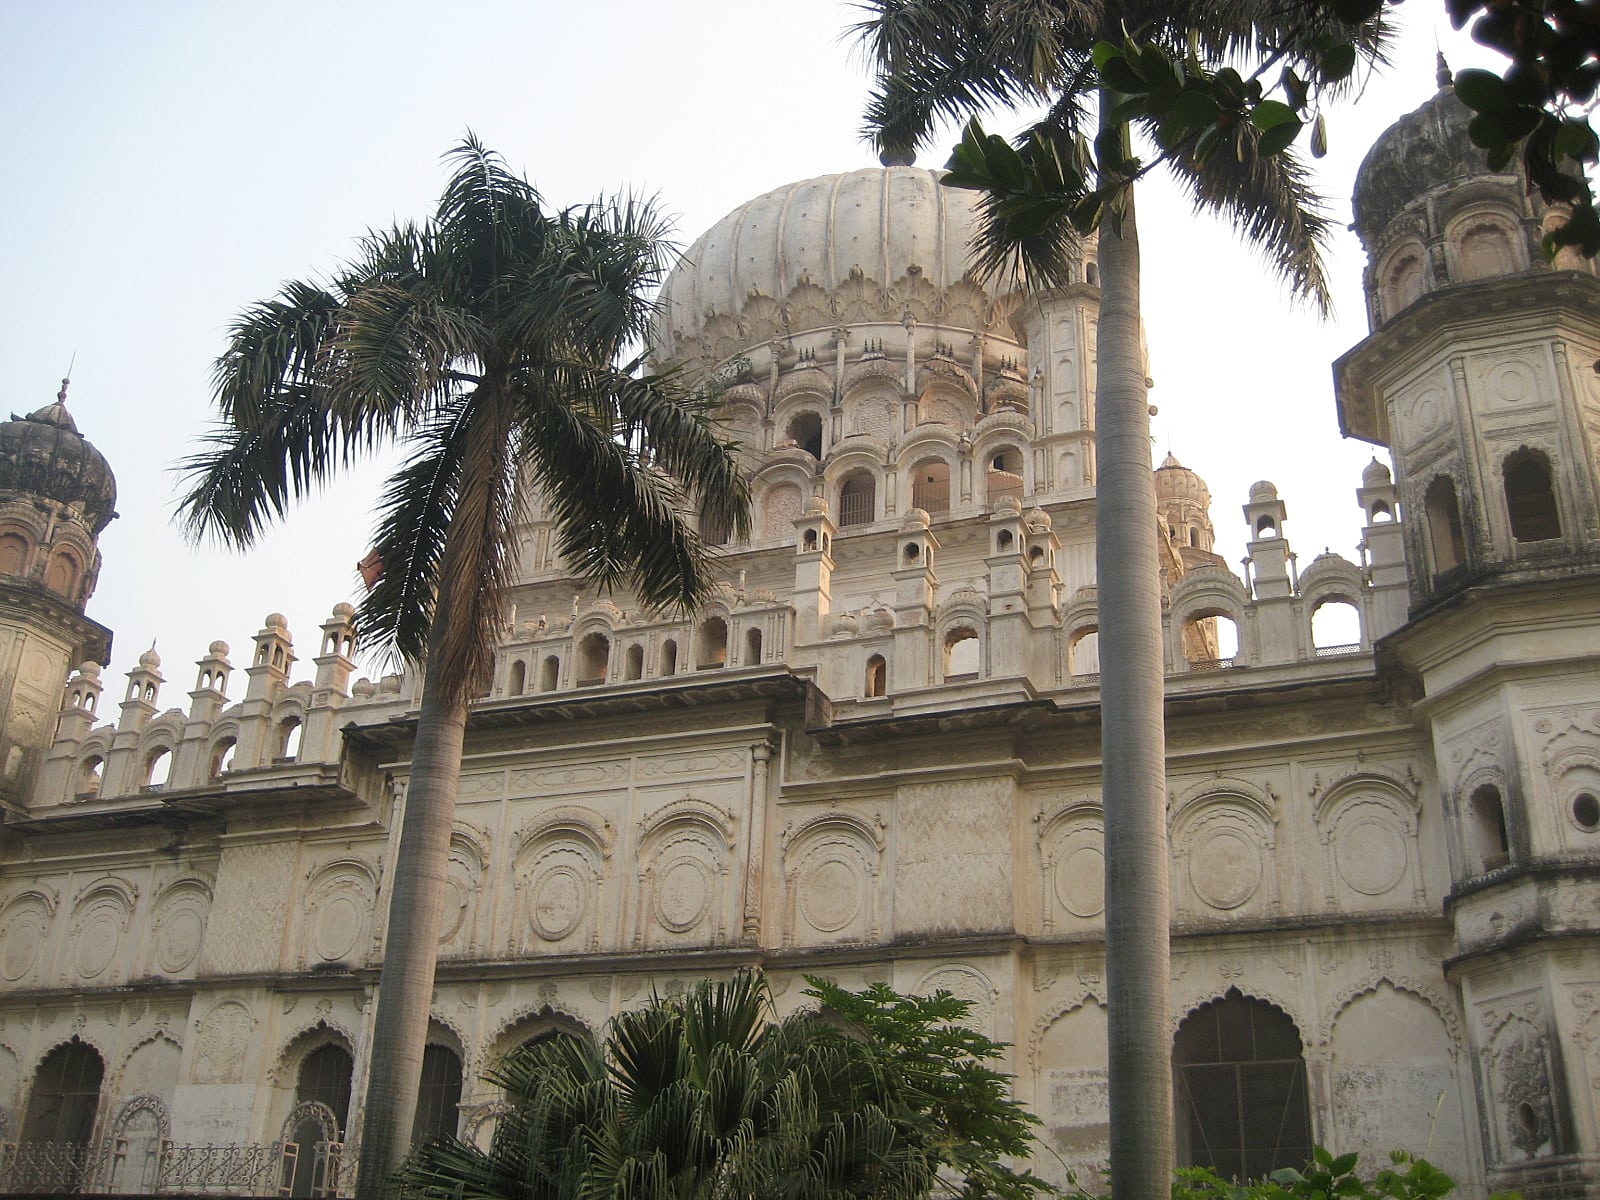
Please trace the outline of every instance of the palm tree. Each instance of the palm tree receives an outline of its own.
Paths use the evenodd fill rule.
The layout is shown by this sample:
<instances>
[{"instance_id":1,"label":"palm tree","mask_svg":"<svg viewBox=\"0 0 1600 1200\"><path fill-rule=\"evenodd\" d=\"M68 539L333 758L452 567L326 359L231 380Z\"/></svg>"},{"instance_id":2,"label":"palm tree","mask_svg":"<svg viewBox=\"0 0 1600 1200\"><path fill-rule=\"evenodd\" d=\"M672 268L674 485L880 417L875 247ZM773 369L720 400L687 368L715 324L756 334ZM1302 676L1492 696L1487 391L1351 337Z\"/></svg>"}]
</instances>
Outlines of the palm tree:
<instances>
[{"instance_id":1,"label":"palm tree","mask_svg":"<svg viewBox=\"0 0 1600 1200\"><path fill-rule=\"evenodd\" d=\"M1097 153L1099 193L1115 196L1098 231L1100 300L1096 397L1097 531L1107 957L1111 1179L1119 1200L1158 1200L1169 1195L1174 1141L1170 1055L1169 853L1166 814L1163 641L1147 391L1140 337L1140 257L1132 180L1147 169L1133 158L1124 98L1101 87L1092 52L1098 43L1133 37L1180 63L1188 59L1212 69L1259 49L1284 65L1314 66L1318 15L1264 0L861 0L870 15L856 28L875 66L878 81L867 112L868 133L889 158L903 157L935 134L941 121L966 119L988 108L1039 104L1045 111L1020 140L1068 159L1093 139ZM1233 126L1225 149L1201 156L1191 142L1162 157L1198 208L1229 218L1297 293L1325 312L1330 301L1320 253L1328 227L1302 164L1290 153L1264 153L1256 127L1246 122ZM992 194L981 205L975 256L982 269L1026 273L1033 286L1067 283L1066 260L1075 243L1070 220L1087 198L1082 191L1011 205Z\"/></svg>"},{"instance_id":2,"label":"palm tree","mask_svg":"<svg viewBox=\"0 0 1600 1200\"><path fill-rule=\"evenodd\" d=\"M823 1006L774 1023L768 986L759 972L741 971L725 982L703 981L680 998L653 997L643 1008L617 1015L600 1045L588 1038L558 1037L515 1050L490 1076L510 1101L486 1151L449 1137L421 1146L398 1174L402 1195L417 1200L515 1196L551 1200L608 1196L623 1200L739 1200L760 1195L785 1200L920 1200L946 1185L966 1196L1026 1200L1043 1190L1041 1180L1002 1161L1029 1148L1032 1120L1008 1097L1005 1078L985 1065L999 1046L958 1024L967 1004L944 994L929 998L901 997L883 986L856 994L816 981L808 992Z\"/></svg>"},{"instance_id":3,"label":"palm tree","mask_svg":"<svg viewBox=\"0 0 1600 1200\"><path fill-rule=\"evenodd\" d=\"M447 156L454 168L433 218L367 237L359 257L325 284L292 283L239 316L214 374L219 420L205 448L185 463L189 487L179 512L191 534L244 548L288 506L361 454L397 442L407 454L381 499L373 558L382 572L357 614L364 643L419 667L427 657L389 914L361 1137L360 1185L376 1195L407 1149L416 1104L469 699L485 691L513 565L511 532L533 487L545 495L567 564L601 587L631 586L647 606L695 605L712 587L708 554L682 517L692 507L723 527L748 530L748 496L729 445L718 438L706 405L624 356L644 339L666 260L663 225L651 204L623 198L555 212L471 135Z\"/></svg>"}]
</instances>

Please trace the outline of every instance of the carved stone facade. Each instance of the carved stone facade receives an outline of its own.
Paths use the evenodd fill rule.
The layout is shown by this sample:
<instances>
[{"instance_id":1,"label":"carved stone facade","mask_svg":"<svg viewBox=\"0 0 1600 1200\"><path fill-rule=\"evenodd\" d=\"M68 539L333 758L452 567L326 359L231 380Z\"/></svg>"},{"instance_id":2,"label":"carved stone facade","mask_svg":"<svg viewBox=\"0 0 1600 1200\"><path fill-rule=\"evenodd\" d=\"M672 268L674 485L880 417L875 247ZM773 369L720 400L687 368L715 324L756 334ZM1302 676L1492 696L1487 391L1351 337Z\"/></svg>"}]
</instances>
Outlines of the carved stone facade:
<instances>
[{"instance_id":1,"label":"carved stone facade","mask_svg":"<svg viewBox=\"0 0 1600 1200\"><path fill-rule=\"evenodd\" d=\"M1045 1120L1049 1175L1103 1161L1107 1118L1093 425L1097 280L1092 242L1070 287L1040 295L989 296L961 267L971 199L907 167L798 183L750 203L705 236L667 287L661 356L717 378L755 490L752 540L724 546L720 594L692 619L586 593L565 572L537 501L519 534L521 569L491 691L473 712L450 859L431 1042L466 1082L447 1102L448 1126L483 1137L500 1099L480 1074L525 1040L601 1025L616 1011L744 962L766 966L785 1011L802 1003L802 972L957 994L981 1028L1010 1044L1018 1092ZM1297 571L1278 489L1263 481L1242 499L1251 552L1243 579L1217 557L1205 483L1172 458L1156 469L1166 606L1175 1051L1185 1089L1252 1064L1208 1055L1198 1031L1247 1018L1284 1048L1262 1062L1306 1136L1341 1150L1424 1149L1476 1195L1511 1185L1544 1195L1596 1194L1600 1148L1600 529L1595 502L1600 393L1581 367L1600 356L1600 284L1591 273L1537 270L1514 239L1503 261L1465 240L1444 258L1475 265L1375 303L1374 333L1339 364L1341 416L1353 431L1395 449L1397 477L1375 461L1361 478L1362 562L1326 555ZM202 656L188 708L160 710L161 660L144 655L114 724L98 723L99 671L99 644L76 596L59 595L0 623L12 641L64 630L41 663L0 646L7 697L50 685L53 729L14 717L30 771L0 836L0 1123L26 1140L60 1055L103 1066L95 1124L188 1142L269 1143L308 1112L350 1130L359 1112L396 827L405 799L416 679L355 680L353 612L340 605L323 627L312 679L293 682L294 642L275 613L255 636L239 698L226 643ZM1377 163L1385 214L1363 229L1379 259L1412 223L1438 216ZM1523 193L1472 184L1481 225L1528 227ZM1330 643L1318 614L1342 604L1353 632ZM1199 1092L1183 1092L1179 1113L1206 1133ZM1430 498L1449 477L1457 523Z\"/></svg>"}]
</instances>

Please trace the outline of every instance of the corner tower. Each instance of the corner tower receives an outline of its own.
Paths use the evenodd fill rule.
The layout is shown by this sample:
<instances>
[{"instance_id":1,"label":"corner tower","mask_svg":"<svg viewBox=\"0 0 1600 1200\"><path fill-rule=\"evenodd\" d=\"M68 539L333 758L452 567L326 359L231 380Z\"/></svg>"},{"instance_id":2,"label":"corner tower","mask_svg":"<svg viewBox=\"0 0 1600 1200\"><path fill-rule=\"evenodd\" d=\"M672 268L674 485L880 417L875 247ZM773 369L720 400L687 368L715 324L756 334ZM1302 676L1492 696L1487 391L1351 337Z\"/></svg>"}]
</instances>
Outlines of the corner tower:
<instances>
[{"instance_id":1,"label":"corner tower","mask_svg":"<svg viewBox=\"0 0 1600 1200\"><path fill-rule=\"evenodd\" d=\"M1384 134L1362 164L1354 192L1355 224L1369 258L1365 280L1372 333L1334 365L1343 432L1391 448L1397 469L1392 489L1381 469L1363 475L1369 542L1398 494L1410 597L1410 622L1384 639L1394 664L1422 685L1418 711L1431 737L1450 865L1445 971L1459 998L1474 1079L1488 1189L1551 1197L1600 1195L1600 1061L1594 1056L1594 966L1600 953L1600 760L1600 437L1600 281L1591 262L1540 256L1540 232L1551 217L1518 173L1491 173L1467 134L1470 116L1441 69L1439 93Z\"/></svg>"},{"instance_id":2,"label":"corner tower","mask_svg":"<svg viewBox=\"0 0 1600 1200\"><path fill-rule=\"evenodd\" d=\"M66 379L54 403L0 425L0 806L10 808L26 802L39 763L55 734L64 683L72 666L85 662L108 662L111 632L82 615L97 580L101 560L96 539L115 515L116 484L106 459L80 434L66 406Z\"/></svg>"}]
</instances>

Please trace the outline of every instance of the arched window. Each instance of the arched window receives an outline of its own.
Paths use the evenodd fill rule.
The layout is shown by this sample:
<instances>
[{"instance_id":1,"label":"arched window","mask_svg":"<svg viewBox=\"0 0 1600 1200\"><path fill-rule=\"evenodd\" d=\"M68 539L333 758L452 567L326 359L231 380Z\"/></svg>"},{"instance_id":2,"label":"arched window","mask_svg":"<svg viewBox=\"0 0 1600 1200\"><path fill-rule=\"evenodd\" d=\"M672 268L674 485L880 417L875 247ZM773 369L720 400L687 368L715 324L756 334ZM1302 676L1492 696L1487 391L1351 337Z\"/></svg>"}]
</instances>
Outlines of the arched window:
<instances>
[{"instance_id":1,"label":"arched window","mask_svg":"<svg viewBox=\"0 0 1600 1200\"><path fill-rule=\"evenodd\" d=\"M700 538L703 544L709 547L719 547L726 546L731 536L731 523L725 518L719 519L708 514L702 514L699 525Z\"/></svg>"},{"instance_id":2,"label":"arched window","mask_svg":"<svg viewBox=\"0 0 1600 1200\"><path fill-rule=\"evenodd\" d=\"M870 523L875 519L875 477L868 472L862 471L848 476L841 486L839 505L839 528Z\"/></svg>"},{"instance_id":3,"label":"arched window","mask_svg":"<svg viewBox=\"0 0 1600 1200\"><path fill-rule=\"evenodd\" d=\"M1470 801L1470 815L1473 845L1482 870L1490 872L1509 863L1509 839L1501 793L1495 786L1486 784L1474 789Z\"/></svg>"},{"instance_id":4,"label":"arched window","mask_svg":"<svg viewBox=\"0 0 1600 1200\"><path fill-rule=\"evenodd\" d=\"M976 679L980 671L980 645L978 634L972 628L963 626L952 629L946 635L944 645L944 678L947 682Z\"/></svg>"},{"instance_id":5,"label":"arched window","mask_svg":"<svg viewBox=\"0 0 1600 1200\"><path fill-rule=\"evenodd\" d=\"M751 627L746 630L745 637L745 644L742 665L747 666L757 666L761 664L763 652L763 637L762 630L757 627Z\"/></svg>"},{"instance_id":6,"label":"arched window","mask_svg":"<svg viewBox=\"0 0 1600 1200\"><path fill-rule=\"evenodd\" d=\"M228 737L218 742L212 749L209 778L216 779L231 769L236 748L236 739Z\"/></svg>"},{"instance_id":7,"label":"arched window","mask_svg":"<svg viewBox=\"0 0 1600 1200\"><path fill-rule=\"evenodd\" d=\"M986 493L988 502L992 505L1005 497L1012 497L1021 502L1024 494L1024 465L1021 451L1014 447L1007 447L991 454L986 480Z\"/></svg>"},{"instance_id":8,"label":"arched window","mask_svg":"<svg viewBox=\"0 0 1600 1200\"><path fill-rule=\"evenodd\" d=\"M1388 523L1394 521L1394 516L1390 506L1385 502L1380 500L1373 503L1370 512L1369 517L1371 524Z\"/></svg>"},{"instance_id":9,"label":"arched window","mask_svg":"<svg viewBox=\"0 0 1600 1200\"><path fill-rule=\"evenodd\" d=\"M1354 603L1341 598L1321 601L1314 608L1311 620L1312 643L1317 656L1322 657L1359 650L1362 640L1360 611Z\"/></svg>"},{"instance_id":10,"label":"arched window","mask_svg":"<svg viewBox=\"0 0 1600 1200\"><path fill-rule=\"evenodd\" d=\"M82 799L90 798L98 795L102 786L104 759L99 755L92 755L79 766L75 796Z\"/></svg>"},{"instance_id":11,"label":"arched window","mask_svg":"<svg viewBox=\"0 0 1600 1200\"><path fill-rule=\"evenodd\" d=\"M1078 635L1070 642L1068 651L1069 673L1074 676L1097 675L1100 670L1098 647L1098 629L1092 629Z\"/></svg>"},{"instance_id":12,"label":"arched window","mask_svg":"<svg viewBox=\"0 0 1600 1200\"><path fill-rule=\"evenodd\" d=\"M1460 513L1453 479L1446 475L1440 475L1431 481L1424 495L1424 504L1427 520L1428 539L1433 558L1434 575L1442 575L1466 564L1466 555Z\"/></svg>"},{"instance_id":13,"label":"arched window","mask_svg":"<svg viewBox=\"0 0 1600 1200\"><path fill-rule=\"evenodd\" d=\"M675 639L668 639L662 643L660 655L659 674L663 676L671 676L677 672L678 647Z\"/></svg>"},{"instance_id":14,"label":"arched window","mask_svg":"<svg viewBox=\"0 0 1600 1200\"><path fill-rule=\"evenodd\" d=\"M1531 542L1558 539L1561 535L1560 521L1553 490L1552 475L1548 458L1540 452L1522 448L1507 456L1502 465L1504 488L1512 535L1517 542Z\"/></svg>"},{"instance_id":15,"label":"arched window","mask_svg":"<svg viewBox=\"0 0 1600 1200\"><path fill-rule=\"evenodd\" d=\"M822 419L817 413L807 411L797 414L789 423L786 436L803 450L820 460L822 456Z\"/></svg>"},{"instance_id":16,"label":"arched window","mask_svg":"<svg viewBox=\"0 0 1600 1200\"><path fill-rule=\"evenodd\" d=\"M164 788L169 779L172 762L172 751L167 747L159 747L151 752L146 761L144 786L153 789Z\"/></svg>"},{"instance_id":17,"label":"arched window","mask_svg":"<svg viewBox=\"0 0 1600 1200\"><path fill-rule=\"evenodd\" d=\"M1271 515L1265 514L1256 521L1255 532L1256 540L1268 540L1278 537L1279 533L1275 519Z\"/></svg>"},{"instance_id":18,"label":"arched window","mask_svg":"<svg viewBox=\"0 0 1600 1200\"><path fill-rule=\"evenodd\" d=\"M29 546L26 539L15 533L8 532L0 535L0 574L20 576L26 573Z\"/></svg>"},{"instance_id":19,"label":"arched window","mask_svg":"<svg viewBox=\"0 0 1600 1200\"><path fill-rule=\"evenodd\" d=\"M511 664L508 680L507 693L511 696L520 696L525 692L527 667L525 661L518 659Z\"/></svg>"},{"instance_id":20,"label":"arched window","mask_svg":"<svg viewBox=\"0 0 1600 1200\"><path fill-rule=\"evenodd\" d=\"M577 685L581 687L600 685L605 682L609 666L610 641L604 634L597 631L586 635L579 644Z\"/></svg>"},{"instance_id":21,"label":"arched window","mask_svg":"<svg viewBox=\"0 0 1600 1200\"><path fill-rule=\"evenodd\" d=\"M1484 223L1467 230L1461 237L1458 254L1463 280L1472 280L1511 273L1516 269L1511 244L1504 229L1495 224Z\"/></svg>"},{"instance_id":22,"label":"arched window","mask_svg":"<svg viewBox=\"0 0 1600 1200\"><path fill-rule=\"evenodd\" d=\"M644 662L644 647L639 643L631 643L627 649L625 657L625 679L629 681L636 681L642 678Z\"/></svg>"},{"instance_id":23,"label":"arched window","mask_svg":"<svg viewBox=\"0 0 1600 1200\"><path fill-rule=\"evenodd\" d=\"M93 1134L105 1067L100 1054L92 1047L74 1037L71 1041L55 1048L42 1061L36 1073L21 1128L21 1140L25 1142L45 1142L85 1145Z\"/></svg>"},{"instance_id":24,"label":"arched window","mask_svg":"<svg viewBox=\"0 0 1600 1200\"><path fill-rule=\"evenodd\" d=\"M864 695L870 698L886 696L886 661L882 655L874 654L868 658L866 665Z\"/></svg>"},{"instance_id":25,"label":"arched window","mask_svg":"<svg viewBox=\"0 0 1600 1200\"><path fill-rule=\"evenodd\" d=\"M948 463L941 459L929 459L917 464L912 470L912 506L922 509L931 515L948 512L950 507L950 468Z\"/></svg>"},{"instance_id":26,"label":"arched window","mask_svg":"<svg viewBox=\"0 0 1600 1200\"><path fill-rule=\"evenodd\" d=\"M1230 614L1216 610L1208 610L1191 614L1186 618L1181 630L1181 651L1189 670L1197 671L1225 669L1235 666L1239 652L1239 624Z\"/></svg>"},{"instance_id":27,"label":"arched window","mask_svg":"<svg viewBox=\"0 0 1600 1200\"><path fill-rule=\"evenodd\" d=\"M541 664L539 679L539 692L545 692L554 691L558 685L560 664L558 656L550 655L544 658Z\"/></svg>"},{"instance_id":28,"label":"arched window","mask_svg":"<svg viewBox=\"0 0 1600 1200\"><path fill-rule=\"evenodd\" d=\"M341 1138L348 1127L349 1105L352 1087L353 1063L351 1055L342 1045L327 1044L313 1051L302 1061L297 1080L296 1105L312 1102L322 1103L332 1112ZM317 1151L318 1143L324 1140L325 1132L320 1122L310 1117L301 1120L292 1132L291 1140L300 1145L289 1190L293 1197L318 1195L325 1179L326 1161Z\"/></svg>"},{"instance_id":29,"label":"arched window","mask_svg":"<svg viewBox=\"0 0 1600 1200\"><path fill-rule=\"evenodd\" d=\"M1391 318L1421 297L1424 284L1423 261L1418 253L1407 253L1396 259L1388 270L1383 291L1383 319Z\"/></svg>"},{"instance_id":30,"label":"arched window","mask_svg":"<svg viewBox=\"0 0 1600 1200\"><path fill-rule=\"evenodd\" d=\"M57 553L50 561L46 572L45 583L48 588L61 595L70 597L75 586L78 574L77 564L69 554Z\"/></svg>"},{"instance_id":31,"label":"arched window","mask_svg":"<svg viewBox=\"0 0 1600 1200\"><path fill-rule=\"evenodd\" d=\"M298 759L303 731L303 723L296 717L288 717L279 725L279 748L278 761L291 762Z\"/></svg>"},{"instance_id":32,"label":"arched window","mask_svg":"<svg viewBox=\"0 0 1600 1200\"><path fill-rule=\"evenodd\" d=\"M1313 1154L1302 1042L1292 1020L1276 1007L1233 991L1196 1011L1183 1022L1174 1041L1173 1061L1178 1164L1209 1167L1226 1179L1260 1179L1281 1168L1303 1166Z\"/></svg>"},{"instance_id":33,"label":"arched window","mask_svg":"<svg viewBox=\"0 0 1600 1200\"><path fill-rule=\"evenodd\" d=\"M414 1145L426 1140L457 1135L459 1122L459 1112L463 1083L462 1059L450 1047L436 1043L430 1043L425 1047L412 1139Z\"/></svg>"},{"instance_id":34,"label":"arched window","mask_svg":"<svg viewBox=\"0 0 1600 1200\"><path fill-rule=\"evenodd\" d=\"M698 671L723 667L727 662L728 634L726 621L722 618L713 616L702 622L699 630L696 663Z\"/></svg>"}]
</instances>

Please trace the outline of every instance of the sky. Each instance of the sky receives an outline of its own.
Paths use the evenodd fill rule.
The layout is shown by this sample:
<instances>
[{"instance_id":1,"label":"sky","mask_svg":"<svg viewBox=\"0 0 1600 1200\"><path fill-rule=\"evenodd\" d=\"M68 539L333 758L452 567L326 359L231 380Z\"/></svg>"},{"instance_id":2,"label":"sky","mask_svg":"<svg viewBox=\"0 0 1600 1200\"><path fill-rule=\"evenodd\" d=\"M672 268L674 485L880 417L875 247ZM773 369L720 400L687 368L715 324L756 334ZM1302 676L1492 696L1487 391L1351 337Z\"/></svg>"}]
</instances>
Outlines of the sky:
<instances>
[{"instance_id":1,"label":"sky","mask_svg":"<svg viewBox=\"0 0 1600 1200\"><path fill-rule=\"evenodd\" d=\"M337 601L358 599L354 565L367 549L379 470L358 470L306 503L248 554L187 542L172 522L181 459L193 452L210 419L210 371L234 315L287 280L322 276L352 255L364 231L427 216L446 178L441 156L470 129L559 206L626 189L659 196L683 246L746 199L793 181L874 163L859 134L867 70L845 31L858 15L840 0L600 0L578 5L542 0L280 0L268 5L226 0L0 0L0 368L0 417L49 404L71 363L69 406L81 430L110 460L119 482L118 517L99 540L105 563L87 614L116 632L109 681L120 677L153 642L164 659L165 706L179 704L210 641L225 639L241 665L267 612L284 612L301 648L296 678L309 677L319 626ZM1338 310L1330 322L1294 306L1226 226L1193 215L1173 189L1156 182L1141 192L1145 317L1152 366L1157 461L1169 450L1209 482L1218 550L1237 568L1247 534L1240 509L1254 480L1275 480L1289 512L1283 528L1303 567L1327 547L1354 559L1362 520L1353 492L1375 447L1339 438L1329 363L1366 335L1359 245L1345 228L1356 165L1379 132L1433 94L1436 44L1457 67L1495 61L1450 28L1438 0L1409 0L1394 67L1366 82L1356 103L1329 111L1331 152L1318 168L1339 231L1329 254ZM948 154L944 142L918 163L938 167Z\"/></svg>"}]
</instances>

